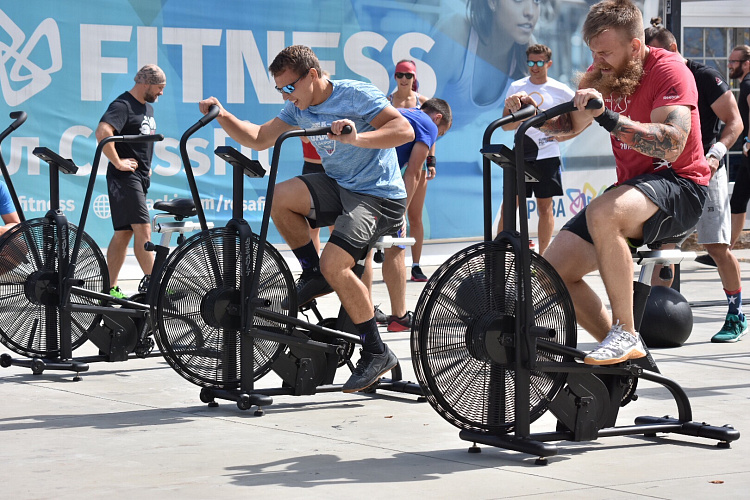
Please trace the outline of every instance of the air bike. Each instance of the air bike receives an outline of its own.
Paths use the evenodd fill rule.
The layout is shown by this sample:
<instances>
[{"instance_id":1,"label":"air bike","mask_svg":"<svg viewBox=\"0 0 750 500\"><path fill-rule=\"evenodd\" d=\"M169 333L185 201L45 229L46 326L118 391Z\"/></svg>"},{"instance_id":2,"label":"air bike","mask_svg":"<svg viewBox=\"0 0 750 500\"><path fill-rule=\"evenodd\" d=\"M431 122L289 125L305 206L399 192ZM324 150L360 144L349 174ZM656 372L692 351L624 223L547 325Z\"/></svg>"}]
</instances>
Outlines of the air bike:
<instances>
[{"instance_id":1,"label":"air bike","mask_svg":"<svg viewBox=\"0 0 750 500\"><path fill-rule=\"evenodd\" d=\"M185 292L177 289L164 290L160 288L159 276L170 250L169 245L173 233L178 233L178 245L185 241L184 233L193 231L199 227L187 219L197 213L192 199L178 199L157 201L153 207L160 212L153 217L152 230L162 235L160 244L146 243L146 249L156 253L151 279L137 294L127 299L118 299L109 295L109 276L105 260L100 249L84 229L90 207L100 158L105 145L112 142L129 143L162 141L163 135L112 136L100 141L96 150L78 227L71 224L60 209L59 173L74 174L79 170L73 162L44 147L35 148L33 154L46 162L50 168L50 209L43 218L24 220L6 233L0 241L0 342L24 358L14 358L7 354L0 355L0 367L18 366L29 367L36 376L47 370L75 371L74 381L80 380L80 373L88 371L90 362L115 362L161 355L153 350L154 317L156 309L174 310L178 301L185 296ZM180 148L183 161L189 163L186 146L189 137L213 118L204 116L181 137ZM72 352L87 341L92 341L100 353L90 356L74 356ZM18 212L22 213L4 163L0 162ZM0 136L4 138L14 125Z\"/></svg>"},{"instance_id":2,"label":"air bike","mask_svg":"<svg viewBox=\"0 0 750 500\"><path fill-rule=\"evenodd\" d=\"M341 391L342 385L333 382L337 369L347 366L352 371L351 355L361 342L352 322L342 307L337 318L324 319L318 325L297 318L298 306L294 280L286 262L276 248L266 241L282 143L292 137L324 135L330 132L330 127L288 131L278 138L274 146L263 215L259 233L253 232L243 216L243 177L262 178L267 174L262 165L229 146L218 147L215 153L233 167L233 201L232 218L225 227L202 231L189 239L166 261L161 288L186 291L186 296L171 309L157 309L158 334L157 343L172 368L189 381L201 387L200 400L210 406L218 406L216 399L234 401L239 409L246 410L256 406L255 416L264 415L263 407L273 404L273 396L298 396ZM368 391L386 390L422 396L419 385L402 380L401 368L398 364L391 372L391 379L384 378L374 384ZM281 379L281 387L258 388L255 383L271 371ZM193 175L186 163L186 170L191 191L198 207L199 194ZM205 217L200 209L198 215L201 225L205 225ZM218 114L218 106L212 106L208 115Z\"/></svg>"},{"instance_id":3,"label":"air bike","mask_svg":"<svg viewBox=\"0 0 750 500\"><path fill-rule=\"evenodd\" d=\"M527 129L575 109L571 101L535 115L532 105L489 124L483 136L484 217L485 241L466 248L449 258L431 277L419 298L411 340L412 359L417 377L429 402L442 417L460 429L459 438L474 443L469 452L479 452L478 443L539 456L537 464L547 464L547 457L557 455L556 441L590 441L607 436L640 435L654 436L658 433L673 433L718 440L719 447L729 447L730 442L739 439L739 432L730 426L718 427L693 421L689 397L677 383L660 374L650 354L646 358L609 366L592 366L582 363L586 353L576 349L576 321L572 301L562 280L551 265L528 248L528 227L525 198L519 200L520 233L515 231L515 197L525 195L525 182L539 179L532 164L524 164L522 140ZM677 406L677 417L637 417L634 425L615 426L619 409L637 398L636 389L639 378L659 384L668 390ZM676 262L683 258L678 251L644 250L633 257L643 266L634 293L636 327L640 323L654 265ZM490 170L492 162L504 168L504 230L491 241L492 219ZM515 133L515 150L491 142L492 133L503 125L528 118ZM557 420L556 430L531 434L530 425L549 410ZM602 101L593 101L588 107L601 108Z\"/></svg>"}]
</instances>

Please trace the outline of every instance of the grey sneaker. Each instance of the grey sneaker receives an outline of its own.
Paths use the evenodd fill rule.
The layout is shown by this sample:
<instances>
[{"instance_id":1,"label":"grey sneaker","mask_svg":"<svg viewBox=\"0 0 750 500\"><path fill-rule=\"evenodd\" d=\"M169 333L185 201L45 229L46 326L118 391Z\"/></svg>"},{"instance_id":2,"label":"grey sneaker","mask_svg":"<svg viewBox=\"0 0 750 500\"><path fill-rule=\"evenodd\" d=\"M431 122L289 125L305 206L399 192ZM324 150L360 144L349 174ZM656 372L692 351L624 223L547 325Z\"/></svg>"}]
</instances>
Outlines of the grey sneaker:
<instances>
[{"instance_id":1,"label":"grey sneaker","mask_svg":"<svg viewBox=\"0 0 750 500\"><path fill-rule=\"evenodd\" d=\"M382 354L374 354L362 350L360 359L357 364L350 377L344 385L342 389L344 393L349 393L361 391L372 385L379 380L382 376L393 368L398 364L398 359L386 345L385 350Z\"/></svg>"},{"instance_id":2,"label":"grey sneaker","mask_svg":"<svg viewBox=\"0 0 750 500\"><path fill-rule=\"evenodd\" d=\"M386 325L388 321L387 316L381 309L380 311L379 305L375 305L374 308L374 316L377 324L382 325Z\"/></svg>"},{"instance_id":3,"label":"grey sneaker","mask_svg":"<svg viewBox=\"0 0 750 500\"><path fill-rule=\"evenodd\" d=\"M613 325L606 338L600 343L598 347L584 358L584 363L594 365L607 365L619 363L633 359L638 359L646 356L646 350L642 343L640 336L636 331L635 335L623 330L623 326L619 322Z\"/></svg>"}]
</instances>

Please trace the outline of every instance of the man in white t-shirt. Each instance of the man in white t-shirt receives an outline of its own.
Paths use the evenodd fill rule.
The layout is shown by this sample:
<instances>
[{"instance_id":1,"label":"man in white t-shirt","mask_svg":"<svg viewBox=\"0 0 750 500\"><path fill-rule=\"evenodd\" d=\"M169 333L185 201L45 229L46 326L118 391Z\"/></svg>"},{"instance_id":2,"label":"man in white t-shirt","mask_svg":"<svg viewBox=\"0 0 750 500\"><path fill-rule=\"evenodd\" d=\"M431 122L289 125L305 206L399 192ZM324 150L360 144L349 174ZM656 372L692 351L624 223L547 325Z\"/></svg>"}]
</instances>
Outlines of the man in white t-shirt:
<instances>
[{"instance_id":1,"label":"man in white t-shirt","mask_svg":"<svg viewBox=\"0 0 750 500\"><path fill-rule=\"evenodd\" d=\"M537 251L542 255L551 241L554 225L553 196L563 196L560 167L560 150L558 144L559 138L550 137L535 128L529 128L526 133L524 148L524 154L527 161L534 162L535 169L543 175L538 183L527 183L526 198L535 195L539 220L537 229L539 244ZM529 76L513 82L508 89L506 97L523 91L534 99L539 109L544 110L573 99L574 92L564 84L548 76L548 70L552 64L551 49L543 44L536 44L528 47L526 51ZM516 122L502 127L507 131L517 129L521 122ZM498 232L503 230L502 208ZM509 115L507 101L502 116Z\"/></svg>"}]
</instances>

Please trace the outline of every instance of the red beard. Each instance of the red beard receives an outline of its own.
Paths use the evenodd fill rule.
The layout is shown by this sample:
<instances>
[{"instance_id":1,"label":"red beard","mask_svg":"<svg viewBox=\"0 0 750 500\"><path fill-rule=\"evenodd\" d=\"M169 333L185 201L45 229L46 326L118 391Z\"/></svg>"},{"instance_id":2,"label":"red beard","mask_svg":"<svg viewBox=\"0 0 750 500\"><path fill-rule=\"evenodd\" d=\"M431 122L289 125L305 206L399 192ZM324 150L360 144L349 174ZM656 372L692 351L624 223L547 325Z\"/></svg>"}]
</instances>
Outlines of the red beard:
<instances>
[{"instance_id":1,"label":"red beard","mask_svg":"<svg viewBox=\"0 0 750 500\"><path fill-rule=\"evenodd\" d=\"M593 88L600 92L605 97L615 94L626 96L632 95L636 90L643 75L643 62L639 59L633 59L628 61L625 67L620 70L615 69L614 73L603 74L600 68L596 67L580 76L579 88Z\"/></svg>"}]
</instances>

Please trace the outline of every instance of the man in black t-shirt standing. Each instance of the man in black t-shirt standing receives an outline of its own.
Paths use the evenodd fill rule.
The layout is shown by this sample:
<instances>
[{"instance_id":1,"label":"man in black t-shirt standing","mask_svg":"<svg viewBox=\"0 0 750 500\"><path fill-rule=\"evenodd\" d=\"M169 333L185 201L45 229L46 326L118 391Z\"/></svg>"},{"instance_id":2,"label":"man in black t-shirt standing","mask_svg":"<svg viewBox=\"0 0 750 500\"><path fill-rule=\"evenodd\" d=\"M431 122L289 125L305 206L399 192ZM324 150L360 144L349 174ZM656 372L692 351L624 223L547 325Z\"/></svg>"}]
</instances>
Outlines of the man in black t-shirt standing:
<instances>
[{"instance_id":1,"label":"man in black t-shirt standing","mask_svg":"<svg viewBox=\"0 0 750 500\"><path fill-rule=\"evenodd\" d=\"M737 342L747 333L747 321L742 310L741 277L739 263L730 250L732 241L732 232L726 163L724 159L727 149L735 143L742 130L742 122L737 104L727 83L716 69L691 60L685 60L696 81L703 148L712 173L708 193L697 229L698 243L705 246L710 260L702 262L716 265L728 302L728 312L722 329L712 337L712 342ZM659 25L645 29L646 43L651 46L677 52L677 45L673 34ZM721 122L726 124L721 130Z\"/></svg>"},{"instance_id":2,"label":"man in black t-shirt standing","mask_svg":"<svg viewBox=\"0 0 750 500\"><path fill-rule=\"evenodd\" d=\"M731 201L732 215L732 243L735 244L745 224L747 204L750 199L750 159L748 155L748 134L750 134L750 45L737 45L731 52L728 63L730 78L740 80L740 90L738 100L738 104L743 125L742 137L744 138L743 156L741 158L741 168L738 169Z\"/></svg>"},{"instance_id":3,"label":"man in black t-shirt standing","mask_svg":"<svg viewBox=\"0 0 750 500\"><path fill-rule=\"evenodd\" d=\"M138 143L109 143L102 149L108 159L107 182L114 234L107 250L107 261L111 284L110 295L119 298L126 298L118 286L118 275L124 263L129 242L134 236L134 254L145 276L139 287L140 292L146 286L152 270L154 258L144 247L151 237L149 214L146 202L146 196L150 183L153 142ZM101 119L96 131L96 137L99 142L107 137L115 135L149 135L157 133L151 104L162 94L166 83L165 73L157 66L150 63L140 69L134 79L135 83L132 89L122 94L111 103Z\"/></svg>"}]
</instances>

